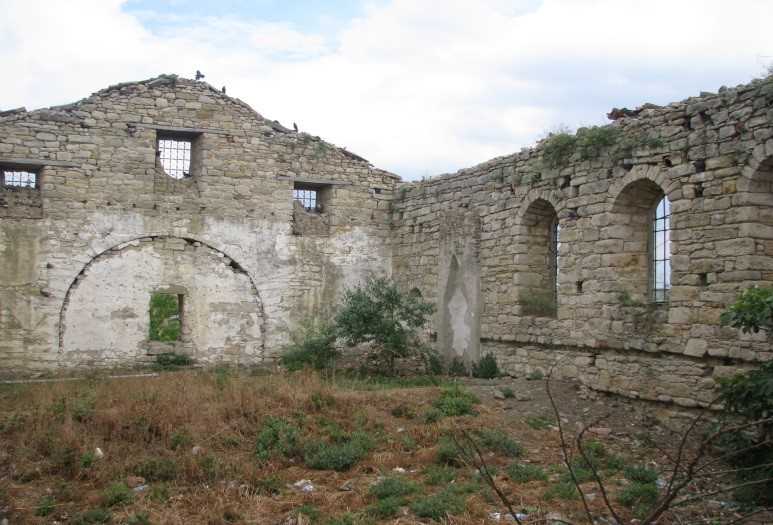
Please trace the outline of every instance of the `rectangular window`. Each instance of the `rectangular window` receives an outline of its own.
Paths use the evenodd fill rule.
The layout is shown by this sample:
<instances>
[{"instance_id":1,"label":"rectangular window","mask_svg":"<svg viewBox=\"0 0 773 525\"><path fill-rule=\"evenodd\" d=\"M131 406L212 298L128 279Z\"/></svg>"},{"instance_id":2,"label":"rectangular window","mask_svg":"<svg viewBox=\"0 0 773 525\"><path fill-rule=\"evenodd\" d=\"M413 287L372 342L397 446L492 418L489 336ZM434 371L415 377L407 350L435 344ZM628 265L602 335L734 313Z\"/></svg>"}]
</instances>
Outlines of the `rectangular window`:
<instances>
[{"instance_id":1,"label":"rectangular window","mask_svg":"<svg viewBox=\"0 0 773 525\"><path fill-rule=\"evenodd\" d=\"M671 287L671 261L670 238L670 201L664 196L659 202L655 209L655 214L653 222L653 267L652 284L653 302L662 303L667 301Z\"/></svg>"},{"instance_id":2,"label":"rectangular window","mask_svg":"<svg viewBox=\"0 0 773 525\"><path fill-rule=\"evenodd\" d=\"M2 169L2 173L3 185L7 187L33 188L37 188L37 174L34 172L12 169Z\"/></svg>"},{"instance_id":3,"label":"rectangular window","mask_svg":"<svg viewBox=\"0 0 773 525\"><path fill-rule=\"evenodd\" d=\"M159 293L153 293L151 297L149 311L149 337L150 341L171 342L179 341L181 338L182 327L183 295L179 294Z\"/></svg>"},{"instance_id":4,"label":"rectangular window","mask_svg":"<svg viewBox=\"0 0 773 525\"><path fill-rule=\"evenodd\" d=\"M315 211L319 211L318 192L313 189L294 188L293 191L293 198L301 203L304 208L308 211L314 212Z\"/></svg>"},{"instance_id":5,"label":"rectangular window","mask_svg":"<svg viewBox=\"0 0 773 525\"><path fill-rule=\"evenodd\" d=\"M167 175L176 179L181 179L191 177L191 160L194 142L194 137L188 136L158 134L157 153L160 163Z\"/></svg>"}]
</instances>

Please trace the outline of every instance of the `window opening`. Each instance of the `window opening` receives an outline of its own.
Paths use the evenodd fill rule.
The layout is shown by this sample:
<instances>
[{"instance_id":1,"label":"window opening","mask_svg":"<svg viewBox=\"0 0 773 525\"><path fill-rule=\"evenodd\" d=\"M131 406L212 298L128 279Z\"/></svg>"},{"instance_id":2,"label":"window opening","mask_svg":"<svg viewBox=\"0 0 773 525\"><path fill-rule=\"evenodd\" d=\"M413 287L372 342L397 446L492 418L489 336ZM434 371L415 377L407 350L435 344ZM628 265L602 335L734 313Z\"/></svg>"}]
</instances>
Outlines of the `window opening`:
<instances>
[{"instance_id":1,"label":"window opening","mask_svg":"<svg viewBox=\"0 0 773 525\"><path fill-rule=\"evenodd\" d=\"M660 303L667 301L671 287L671 260L670 237L670 217L671 211L669 199L664 196L658 203L656 207L653 222L653 246L652 261L653 265L652 286L653 302Z\"/></svg>"},{"instance_id":2,"label":"window opening","mask_svg":"<svg viewBox=\"0 0 773 525\"><path fill-rule=\"evenodd\" d=\"M158 149L157 154L165 172L172 178L179 179L190 177L191 157L192 140L188 138L174 137L162 137L158 138Z\"/></svg>"},{"instance_id":3,"label":"window opening","mask_svg":"<svg viewBox=\"0 0 773 525\"><path fill-rule=\"evenodd\" d=\"M157 293L153 293L151 297L149 311L150 322L149 327L149 337L150 341L171 342L179 341L181 338L182 327L183 295L179 294Z\"/></svg>"},{"instance_id":4,"label":"window opening","mask_svg":"<svg viewBox=\"0 0 773 525\"><path fill-rule=\"evenodd\" d=\"M560 232L560 227L557 217L551 225L549 257L550 257L549 266L551 271L552 289L554 305L558 305L558 288L559 268Z\"/></svg>"},{"instance_id":5,"label":"window opening","mask_svg":"<svg viewBox=\"0 0 773 525\"><path fill-rule=\"evenodd\" d=\"M317 211L318 199L317 191L309 189L293 189L293 198L301 203L304 208L308 211Z\"/></svg>"},{"instance_id":6,"label":"window opening","mask_svg":"<svg viewBox=\"0 0 773 525\"><path fill-rule=\"evenodd\" d=\"M37 174L33 172L18 170L7 170L2 170L3 185L11 187L36 188L37 186Z\"/></svg>"}]
</instances>

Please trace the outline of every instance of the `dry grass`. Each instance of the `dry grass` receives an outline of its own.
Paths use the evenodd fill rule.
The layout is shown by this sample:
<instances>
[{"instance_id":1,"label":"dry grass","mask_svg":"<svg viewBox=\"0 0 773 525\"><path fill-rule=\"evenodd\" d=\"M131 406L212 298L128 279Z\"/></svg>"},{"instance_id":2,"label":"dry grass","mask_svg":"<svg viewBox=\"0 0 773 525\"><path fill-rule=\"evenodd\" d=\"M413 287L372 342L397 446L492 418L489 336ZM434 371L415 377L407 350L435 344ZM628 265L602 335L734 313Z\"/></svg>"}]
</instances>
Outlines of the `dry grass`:
<instances>
[{"instance_id":1,"label":"dry grass","mask_svg":"<svg viewBox=\"0 0 773 525\"><path fill-rule=\"evenodd\" d=\"M425 468L435 463L439 439L455 427L504 429L526 449L520 460L539 465L553 473L549 480L516 484L507 478L506 468L514 459L492 452L487 461L498 468L497 480L518 506L537 518L550 509L582 523L579 502L559 500L546 503L542 495L556 482L560 450L555 431L530 428L526 421L506 427L496 409L477 405L478 414L443 419L428 425L423 417L439 394L439 387L363 389L357 383L338 386L310 373L263 376L222 372L183 371L152 377L26 385L0 385L0 516L6 506L11 523L75 523L87 511L102 508L110 511L113 523L217 524L222 523L281 523L304 505L321 525L349 511L364 519L353 523L378 523L364 515L364 509L377 501L368 493L375 480L399 468L422 489L415 499L444 489L426 484ZM256 455L256 442L269 417L280 418L298 426L301 444L314 440L333 441L354 432L365 432L375 444L364 459L345 472L307 469L302 453L286 457L278 453L261 462ZM455 524L496 523L488 515L503 508L468 467L456 468L452 486L467 486L469 490L456 496L467 502L464 510L446 520ZM104 490L115 483L136 483L138 475L145 478L146 489L132 493L131 500L107 508ZM427 523L410 512L406 501L397 516L385 519L383 523ZM291 485L301 479L310 479L316 490L305 494ZM92 457L97 446L104 452L104 459ZM137 521L144 512L148 521Z\"/></svg>"}]
</instances>

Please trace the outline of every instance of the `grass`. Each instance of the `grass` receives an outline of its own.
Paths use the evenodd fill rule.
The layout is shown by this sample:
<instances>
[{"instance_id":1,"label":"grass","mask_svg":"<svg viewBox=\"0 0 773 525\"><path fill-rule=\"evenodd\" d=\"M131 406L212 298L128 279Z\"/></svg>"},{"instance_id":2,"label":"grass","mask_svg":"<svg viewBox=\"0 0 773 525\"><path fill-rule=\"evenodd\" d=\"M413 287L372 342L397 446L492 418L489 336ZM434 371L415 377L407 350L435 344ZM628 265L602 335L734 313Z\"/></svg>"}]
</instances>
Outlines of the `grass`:
<instances>
[{"instance_id":1,"label":"grass","mask_svg":"<svg viewBox=\"0 0 773 525\"><path fill-rule=\"evenodd\" d=\"M508 494L518 494L519 505L540 508L547 497L565 516L581 516L581 506L564 480L549 482L545 470L561 461L554 431L530 429L536 420L540 429L553 423L547 419L505 415L498 406L486 406L469 390L446 379L345 377L329 380L313 372L258 376L230 369L228 373L188 369L163 373L157 377L62 382L0 389L0 439L15 468L0 478L0 501L10 509L10 523L63 522L81 524L118 523L284 523L298 512L317 525L366 525L399 520L448 520L463 525L486 523L490 513L502 507L461 456L449 435L464 428L478 443L495 478ZM631 505L629 513L638 512L646 503L647 489L636 486L652 480L653 472L634 465L613 475L631 479L612 486L612 497ZM609 466L621 459L607 446L591 443L588 452L610 477ZM303 479L311 480L315 490L306 493L292 485ZM129 477L144 477L144 490L132 491ZM429 426L421 414L436 413L438 418ZM343 483L352 483L351 490L341 490Z\"/></svg>"}]
</instances>

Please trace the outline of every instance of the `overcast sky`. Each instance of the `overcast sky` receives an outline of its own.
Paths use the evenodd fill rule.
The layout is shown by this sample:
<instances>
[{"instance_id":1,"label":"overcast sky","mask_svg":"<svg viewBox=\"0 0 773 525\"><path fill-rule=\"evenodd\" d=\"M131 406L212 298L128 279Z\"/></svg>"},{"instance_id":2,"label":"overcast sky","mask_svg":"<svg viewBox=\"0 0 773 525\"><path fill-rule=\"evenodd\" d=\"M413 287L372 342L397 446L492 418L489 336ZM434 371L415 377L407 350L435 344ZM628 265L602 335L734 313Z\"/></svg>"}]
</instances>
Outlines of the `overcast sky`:
<instances>
[{"instance_id":1,"label":"overcast sky","mask_svg":"<svg viewBox=\"0 0 773 525\"><path fill-rule=\"evenodd\" d=\"M766 64L773 62L773 0L219 0L0 0L0 61L4 77L0 85L0 110L24 105L29 109L72 102L111 84L172 73L190 78L200 68L210 83L243 100L265 116L324 138L408 179L452 171L519 150L554 129L605 123L605 113L614 106L634 107L649 102L664 104L747 81L762 74Z\"/></svg>"}]
</instances>

